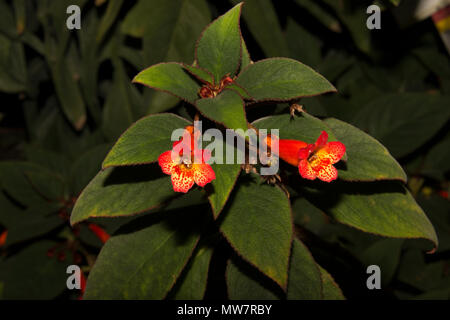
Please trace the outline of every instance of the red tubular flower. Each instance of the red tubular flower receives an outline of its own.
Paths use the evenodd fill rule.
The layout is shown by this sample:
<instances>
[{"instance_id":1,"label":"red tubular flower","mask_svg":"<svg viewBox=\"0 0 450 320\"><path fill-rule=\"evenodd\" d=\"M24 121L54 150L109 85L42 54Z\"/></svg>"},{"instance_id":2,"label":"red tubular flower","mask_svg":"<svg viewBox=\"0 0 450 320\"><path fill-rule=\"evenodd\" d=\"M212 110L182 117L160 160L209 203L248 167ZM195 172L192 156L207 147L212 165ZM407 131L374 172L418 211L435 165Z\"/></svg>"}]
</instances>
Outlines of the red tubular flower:
<instances>
[{"instance_id":1,"label":"red tubular flower","mask_svg":"<svg viewBox=\"0 0 450 320\"><path fill-rule=\"evenodd\" d=\"M186 193L190 190L195 183L201 187L203 187L208 183L215 179L215 174L211 166L206 163L210 158L211 155L209 150L197 149L195 144L197 133L193 135L193 130L191 130L191 126L186 128L190 136L184 135L182 140L174 143L173 146L173 150L166 151L159 156L158 162L162 170L165 174L171 175L171 179L174 191ZM176 147L181 143L182 148L178 151ZM190 140L190 143L184 143ZM183 153L188 150L187 154Z\"/></svg>"},{"instance_id":2,"label":"red tubular flower","mask_svg":"<svg viewBox=\"0 0 450 320\"><path fill-rule=\"evenodd\" d=\"M83 300L83 296L85 291L86 285L86 278L83 271L81 271L80 276L80 294L77 299L78 300Z\"/></svg>"},{"instance_id":3,"label":"red tubular flower","mask_svg":"<svg viewBox=\"0 0 450 320\"><path fill-rule=\"evenodd\" d=\"M7 237L8 233L8 230L4 230L1 234L0 232L0 247L2 247L6 242Z\"/></svg>"},{"instance_id":4,"label":"red tubular flower","mask_svg":"<svg viewBox=\"0 0 450 320\"><path fill-rule=\"evenodd\" d=\"M99 239L102 243L105 243L110 237L110 236L104 229L97 225L89 222L88 227Z\"/></svg>"},{"instance_id":5,"label":"red tubular flower","mask_svg":"<svg viewBox=\"0 0 450 320\"><path fill-rule=\"evenodd\" d=\"M328 134L323 130L322 133L314 144L308 144L302 141L279 139L279 157L290 164L298 167L300 175L305 179L314 180L318 178L323 181L330 182L337 179L338 174L337 169L332 165L339 161L345 153L346 149L344 144L340 142L327 142L328 138Z\"/></svg>"}]
</instances>

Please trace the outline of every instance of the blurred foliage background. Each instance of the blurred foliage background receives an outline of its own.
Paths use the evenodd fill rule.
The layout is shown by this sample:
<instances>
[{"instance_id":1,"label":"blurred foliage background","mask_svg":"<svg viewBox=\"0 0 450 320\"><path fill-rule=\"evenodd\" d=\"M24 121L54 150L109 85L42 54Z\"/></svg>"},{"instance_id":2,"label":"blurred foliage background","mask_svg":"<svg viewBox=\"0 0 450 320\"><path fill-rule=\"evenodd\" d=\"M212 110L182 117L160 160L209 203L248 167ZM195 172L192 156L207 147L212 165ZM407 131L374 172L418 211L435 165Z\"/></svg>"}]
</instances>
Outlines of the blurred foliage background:
<instances>
[{"instance_id":1,"label":"blurred foliage background","mask_svg":"<svg viewBox=\"0 0 450 320\"><path fill-rule=\"evenodd\" d=\"M225 12L237 1L177 0L145 0L135 1L113 0L0 0L0 298L77 299L79 292L66 290L66 265L79 263L87 275L104 240L95 230L98 224L110 234L127 219L98 220L71 228L67 220L74 200L99 169L104 156L118 136L136 120L147 114L173 110L191 119L185 104L170 95L131 84L131 79L145 67L163 61L180 61L192 64L195 41L203 29L212 19ZM398 23L403 4L398 1L376 1L383 9L380 30L368 30L366 8L375 1L327 0L293 0L287 1L247 0L244 5L241 27L253 60L277 56L292 57L316 69L337 87L339 93L300 100L309 113L322 117L332 116L353 124L375 137L387 147L408 173L408 186L436 228L440 244L435 254L426 254L420 241L380 238L334 223L323 212L299 199L293 205L295 222L316 260L333 275L347 298L408 299L448 299L450 295L450 205L448 196L450 163L450 67L448 54L431 19L407 24ZM366 266L378 264L382 271L382 290L369 291L366 287ZM68 30L66 8L73 4L81 6L81 30ZM261 105L257 112L252 108L248 111L249 121L273 111L273 105ZM287 113L285 104L279 104L274 111ZM207 296L214 297L214 288L208 288Z\"/></svg>"}]
</instances>

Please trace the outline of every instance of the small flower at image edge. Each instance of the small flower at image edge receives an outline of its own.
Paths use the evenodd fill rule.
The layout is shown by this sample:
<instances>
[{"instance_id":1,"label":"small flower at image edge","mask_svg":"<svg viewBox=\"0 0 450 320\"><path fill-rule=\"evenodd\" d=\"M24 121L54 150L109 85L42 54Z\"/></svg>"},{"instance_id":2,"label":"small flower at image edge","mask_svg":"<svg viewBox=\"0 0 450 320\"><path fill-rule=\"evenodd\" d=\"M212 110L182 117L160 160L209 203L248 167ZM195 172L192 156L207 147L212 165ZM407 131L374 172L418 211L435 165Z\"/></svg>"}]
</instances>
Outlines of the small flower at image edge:
<instances>
[{"instance_id":1,"label":"small flower at image edge","mask_svg":"<svg viewBox=\"0 0 450 320\"><path fill-rule=\"evenodd\" d=\"M338 175L338 171L333 165L341 160L346 150L345 145L341 142L336 141L328 142L328 132L322 131L320 136L314 144L307 144L306 142L294 140L287 140L279 139L279 157L290 164L298 167L300 175L304 178L310 180L314 180L317 178L325 182L330 182L337 179Z\"/></svg>"},{"instance_id":2,"label":"small flower at image edge","mask_svg":"<svg viewBox=\"0 0 450 320\"><path fill-rule=\"evenodd\" d=\"M210 150L196 149L194 144L190 144L194 149L187 156L181 152L178 154L172 150L167 151L161 154L158 159L158 162L162 170L166 174L171 175L171 179L174 191L186 193L190 190L195 183L201 187L203 187L210 182L215 179L215 173L210 165L206 163L210 158L211 156ZM175 142L174 147L178 145L181 142ZM185 150L192 150L189 146ZM200 160L198 163L193 160ZM182 144L186 138L183 138Z\"/></svg>"}]
</instances>

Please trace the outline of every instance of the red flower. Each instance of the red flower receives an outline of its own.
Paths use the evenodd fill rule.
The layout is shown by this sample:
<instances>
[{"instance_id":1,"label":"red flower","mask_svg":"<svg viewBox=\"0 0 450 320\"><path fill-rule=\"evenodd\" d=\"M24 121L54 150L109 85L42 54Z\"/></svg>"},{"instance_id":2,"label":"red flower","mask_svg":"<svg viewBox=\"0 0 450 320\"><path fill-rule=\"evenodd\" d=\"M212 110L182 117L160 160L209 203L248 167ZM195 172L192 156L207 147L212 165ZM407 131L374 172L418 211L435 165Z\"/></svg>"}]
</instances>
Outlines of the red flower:
<instances>
[{"instance_id":1,"label":"red flower","mask_svg":"<svg viewBox=\"0 0 450 320\"><path fill-rule=\"evenodd\" d=\"M332 165L339 161L345 153L346 149L344 144L340 142L327 142L328 138L328 134L323 130L322 133L314 144L308 144L302 141L279 139L279 157L290 164L298 167L300 175L306 179L313 180L317 178L326 182L330 182L338 178L338 170ZM269 139L267 143L271 143Z\"/></svg>"},{"instance_id":2,"label":"red flower","mask_svg":"<svg viewBox=\"0 0 450 320\"><path fill-rule=\"evenodd\" d=\"M106 243L106 242L110 237L110 236L104 229L97 225L93 223L89 223L88 226L88 227L98 238L102 243Z\"/></svg>"},{"instance_id":3,"label":"red flower","mask_svg":"<svg viewBox=\"0 0 450 320\"><path fill-rule=\"evenodd\" d=\"M0 247L2 247L6 242L7 237L8 233L8 230L4 230L1 234L0 232Z\"/></svg>"},{"instance_id":4,"label":"red flower","mask_svg":"<svg viewBox=\"0 0 450 320\"><path fill-rule=\"evenodd\" d=\"M197 137L197 133L193 135L193 127L189 126L186 133L183 137L181 141L178 141L173 144L173 149L165 152L160 155L158 159L158 162L162 170L166 174L171 175L171 179L174 191L186 193L190 190L195 183L201 187L203 187L208 183L215 179L215 174L211 166L206 163L210 158L210 151L196 148L195 137Z\"/></svg>"}]
</instances>

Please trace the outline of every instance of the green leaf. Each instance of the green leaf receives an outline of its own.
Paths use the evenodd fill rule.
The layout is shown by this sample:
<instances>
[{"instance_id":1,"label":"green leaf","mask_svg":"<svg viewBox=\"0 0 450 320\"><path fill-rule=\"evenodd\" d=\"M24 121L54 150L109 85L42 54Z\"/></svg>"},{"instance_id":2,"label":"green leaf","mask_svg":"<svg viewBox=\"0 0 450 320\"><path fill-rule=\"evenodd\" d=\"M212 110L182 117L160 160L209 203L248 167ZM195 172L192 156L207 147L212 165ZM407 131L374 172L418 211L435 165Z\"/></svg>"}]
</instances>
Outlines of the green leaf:
<instances>
[{"instance_id":1,"label":"green leaf","mask_svg":"<svg viewBox=\"0 0 450 320\"><path fill-rule=\"evenodd\" d=\"M14 16L12 11L10 7L7 3L6 1L0 1L0 33L3 33L9 37L13 38L17 35L16 25L14 21Z\"/></svg>"},{"instance_id":2,"label":"green leaf","mask_svg":"<svg viewBox=\"0 0 450 320\"><path fill-rule=\"evenodd\" d=\"M267 57L277 57L290 55L285 37L280 25L274 6L270 0L247 0L245 3L245 9L242 14L250 31L264 52ZM232 3L237 4L240 0L233 0Z\"/></svg>"},{"instance_id":3,"label":"green leaf","mask_svg":"<svg viewBox=\"0 0 450 320\"><path fill-rule=\"evenodd\" d=\"M326 131L329 137L329 141L335 141L337 140L331 130L324 122L305 112L301 112L298 116L292 118L289 114L284 114L262 118L259 119L252 123L257 129L267 129L269 134L270 133L269 129L279 129L280 139L290 139L304 141L308 143L314 143L320 135L322 131Z\"/></svg>"},{"instance_id":4,"label":"green leaf","mask_svg":"<svg viewBox=\"0 0 450 320\"><path fill-rule=\"evenodd\" d=\"M200 87L198 83L186 72L182 64L176 63L161 63L152 66L140 72L133 80L134 83L140 83L154 89L163 91L173 95L192 104L197 100Z\"/></svg>"},{"instance_id":5,"label":"green leaf","mask_svg":"<svg viewBox=\"0 0 450 320\"><path fill-rule=\"evenodd\" d=\"M127 87L129 84L129 80L125 73L123 64L120 59L113 58L114 74L114 81L107 95L103 109L102 120L102 130L107 138L110 140L115 140L132 124L134 119L135 119L131 102L128 94L129 92Z\"/></svg>"},{"instance_id":6,"label":"green leaf","mask_svg":"<svg viewBox=\"0 0 450 320\"><path fill-rule=\"evenodd\" d=\"M123 26L123 31L130 35L138 37L143 37L142 63L146 66L161 62L177 61L190 64L194 61L195 43L199 35L206 25L210 22L211 18L209 7L205 0L175 0L171 1L161 0L150 0L146 1L139 1L126 16ZM180 100L163 92L146 90L144 92L147 109L146 114L161 112L169 109L176 105ZM138 69L143 68L139 65Z\"/></svg>"},{"instance_id":7,"label":"green leaf","mask_svg":"<svg viewBox=\"0 0 450 320\"><path fill-rule=\"evenodd\" d=\"M123 134L116 143L106 157L103 163L103 168L115 166L134 165L154 162L158 160L159 155L168 150L172 150L172 142L170 137L175 129L182 129L190 123L185 119L172 114L157 114L151 115L141 119L134 124L126 131Z\"/></svg>"},{"instance_id":8,"label":"green leaf","mask_svg":"<svg viewBox=\"0 0 450 320\"><path fill-rule=\"evenodd\" d=\"M214 171L216 179L206 186L205 186L211 206L215 220L218 217L225 205L235 185L236 181L239 176L241 169L241 164L227 164L210 164Z\"/></svg>"},{"instance_id":9,"label":"green leaf","mask_svg":"<svg viewBox=\"0 0 450 320\"><path fill-rule=\"evenodd\" d=\"M246 45L244 39L242 38L241 46L242 48L242 57L240 67L240 71L244 69L243 68L247 67L252 61Z\"/></svg>"},{"instance_id":10,"label":"green leaf","mask_svg":"<svg viewBox=\"0 0 450 320\"><path fill-rule=\"evenodd\" d=\"M254 100L259 101L269 100L284 101L297 99L302 97L313 96L329 92L335 92L336 90L330 82L309 67L295 60L287 58L270 58L251 64L238 75L236 82L243 87Z\"/></svg>"},{"instance_id":11,"label":"green leaf","mask_svg":"<svg viewBox=\"0 0 450 320\"><path fill-rule=\"evenodd\" d=\"M241 166L238 160L244 156L233 144L227 143L226 139L212 135L206 130L203 135L203 148L211 150L212 158L210 162L217 157L219 161L210 164L215 173L215 179L204 187L215 219L217 218L223 209L235 185L241 171ZM232 161L227 160L232 163L228 165L226 156L232 156ZM209 141L215 141L210 145L204 145ZM234 138L232 142L236 141Z\"/></svg>"},{"instance_id":12,"label":"green leaf","mask_svg":"<svg viewBox=\"0 0 450 320\"><path fill-rule=\"evenodd\" d=\"M76 203L71 214L71 223L72 225L91 217L106 217L123 216L135 214L147 211L164 203L175 195L171 184L170 177L162 173L161 170L157 164L147 165L146 166L109 168L99 172L83 191Z\"/></svg>"},{"instance_id":13,"label":"green leaf","mask_svg":"<svg viewBox=\"0 0 450 320\"><path fill-rule=\"evenodd\" d=\"M217 96L213 98L206 98L197 100L195 105L200 112L206 117L225 126L226 128L235 129L241 129L246 131L248 127L244 107L244 102L237 92L227 89L226 89Z\"/></svg>"},{"instance_id":14,"label":"green leaf","mask_svg":"<svg viewBox=\"0 0 450 320\"><path fill-rule=\"evenodd\" d=\"M436 246L438 242L434 228L423 211L403 185L393 182L351 183L337 181L328 185L321 185L321 189L304 189L305 197L318 207L330 215L337 221L363 231L383 236L397 238L421 238L429 240Z\"/></svg>"},{"instance_id":15,"label":"green leaf","mask_svg":"<svg viewBox=\"0 0 450 320\"><path fill-rule=\"evenodd\" d=\"M319 265L318 266L319 268L321 273L323 292L323 299L326 300L345 300L345 298L341 290L334 280L332 276L324 269Z\"/></svg>"},{"instance_id":16,"label":"green leaf","mask_svg":"<svg viewBox=\"0 0 450 320\"><path fill-rule=\"evenodd\" d=\"M324 25L331 30L335 32L341 31L340 24L338 20L331 14L320 5L320 2L313 0L296 0L294 1L302 7L306 9L316 20L320 22Z\"/></svg>"},{"instance_id":17,"label":"green leaf","mask_svg":"<svg viewBox=\"0 0 450 320\"><path fill-rule=\"evenodd\" d=\"M163 299L172 287L188 261L199 239L199 232L204 220L204 215L197 213L182 211L173 213L166 212L167 220L161 220L154 216L148 216L137 219L121 228L116 235L110 238L101 251L88 279L84 299Z\"/></svg>"},{"instance_id":18,"label":"green leaf","mask_svg":"<svg viewBox=\"0 0 450 320\"><path fill-rule=\"evenodd\" d=\"M90 10L82 20L83 25L82 29L77 32L78 38L80 57L82 63L77 70L80 76L80 84L90 115L96 124L101 122L101 112L98 89L99 76L98 72L101 61L99 58L99 44L96 43L96 36L99 26L99 21L96 10Z\"/></svg>"},{"instance_id":19,"label":"green leaf","mask_svg":"<svg viewBox=\"0 0 450 320\"><path fill-rule=\"evenodd\" d=\"M58 201L62 200L65 194L65 184L63 180L60 176L55 174L51 172L35 171L24 172L27 178L28 178L31 184L39 195L40 195L45 199Z\"/></svg>"},{"instance_id":20,"label":"green leaf","mask_svg":"<svg viewBox=\"0 0 450 320\"><path fill-rule=\"evenodd\" d=\"M152 33L155 26L164 21L166 25L171 25L172 20L171 13L175 12L177 15L181 2L180 0L173 1L153 0L149 0L145 1L138 1L127 14L121 26L121 31L127 35L135 37L144 37L148 33Z\"/></svg>"},{"instance_id":21,"label":"green leaf","mask_svg":"<svg viewBox=\"0 0 450 320\"><path fill-rule=\"evenodd\" d=\"M65 177L67 173L67 167L69 160L64 154L60 153L54 152L50 150L31 145L27 145L23 147L28 160L47 169L51 170L55 173L58 173L60 176Z\"/></svg>"},{"instance_id":22,"label":"green leaf","mask_svg":"<svg viewBox=\"0 0 450 320\"><path fill-rule=\"evenodd\" d=\"M258 176L251 174L248 180L242 180L223 214L223 220L220 227L221 231L238 254L276 282L283 288L286 288L287 283L288 263L292 238L292 225L289 201L283 191L277 187L257 182Z\"/></svg>"},{"instance_id":23,"label":"green leaf","mask_svg":"<svg viewBox=\"0 0 450 320\"><path fill-rule=\"evenodd\" d=\"M319 38L316 37L298 24L293 18L289 18L287 23L286 32L286 36L288 41L288 45L290 50L290 57L302 62L308 65L313 67L317 67L322 61L321 49L322 43Z\"/></svg>"},{"instance_id":24,"label":"green leaf","mask_svg":"<svg viewBox=\"0 0 450 320\"><path fill-rule=\"evenodd\" d=\"M203 299L206 288L208 273L210 262L213 252L213 248L206 246L201 246L195 253L192 260L186 268L186 274L179 279L179 283L177 283L177 289L174 295L174 299L181 300L199 300Z\"/></svg>"},{"instance_id":25,"label":"green leaf","mask_svg":"<svg viewBox=\"0 0 450 320\"><path fill-rule=\"evenodd\" d=\"M274 288L271 288L271 283L267 283L266 279L262 279L262 276L242 263L238 265L234 260L229 260L226 271L226 278L228 298L232 300L278 300L279 298L273 291Z\"/></svg>"},{"instance_id":26,"label":"green leaf","mask_svg":"<svg viewBox=\"0 0 450 320\"><path fill-rule=\"evenodd\" d=\"M327 5L332 7L349 32L354 42L359 49L365 53L369 53L371 46L371 42L370 31L365 25L367 18L366 10L367 8L366 4L361 3L361 2L356 5L351 6L349 2L339 2L332 0L324 0Z\"/></svg>"},{"instance_id":27,"label":"green leaf","mask_svg":"<svg viewBox=\"0 0 450 320\"><path fill-rule=\"evenodd\" d=\"M14 93L26 91L27 71L24 47L22 43L17 41L12 41L8 38L0 33L0 90L9 93Z\"/></svg>"},{"instance_id":28,"label":"green leaf","mask_svg":"<svg viewBox=\"0 0 450 320\"><path fill-rule=\"evenodd\" d=\"M95 176L101 169L101 165L108 151L110 150L111 146L110 144L102 144L89 149L78 157L73 163L70 169L70 179L69 177L71 192L72 195L77 195L81 193L83 189Z\"/></svg>"},{"instance_id":29,"label":"green leaf","mask_svg":"<svg viewBox=\"0 0 450 320\"><path fill-rule=\"evenodd\" d=\"M206 82L207 83L214 84L214 76L208 71L199 67L190 65L183 64L183 66L188 72L194 76L199 80L204 83Z\"/></svg>"},{"instance_id":30,"label":"green leaf","mask_svg":"<svg viewBox=\"0 0 450 320\"><path fill-rule=\"evenodd\" d=\"M446 96L435 95L423 93L405 93L401 94L389 94L381 97L371 102L358 112L354 120L354 124L380 141L397 158L405 156L418 148L434 136L450 117L450 108L446 107L450 104L450 98Z\"/></svg>"},{"instance_id":31,"label":"green leaf","mask_svg":"<svg viewBox=\"0 0 450 320\"><path fill-rule=\"evenodd\" d=\"M27 162L18 162L10 161L8 162L0 162L0 186L11 197L26 207L47 202L38 192L39 190L34 187L27 176L28 173L33 172L41 172L48 173L48 171L37 165Z\"/></svg>"},{"instance_id":32,"label":"green leaf","mask_svg":"<svg viewBox=\"0 0 450 320\"><path fill-rule=\"evenodd\" d=\"M65 223L57 214L57 211L61 208L61 204L57 203L44 202L26 209L20 208L11 201L2 193L0 193L0 206L2 209L0 212L0 222L8 231L5 245L8 246L43 235Z\"/></svg>"},{"instance_id":33,"label":"green leaf","mask_svg":"<svg viewBox=\"0 0 450 320\"><path fill-rule=\"evenodd\" d=\"M85 106L80 89L77 82L73 77L65 61L61 59L61 60L51 65L52 74L54 86L64 113L76 130L80 130L83 128L86 121L86 113Z\"/></svg>"},{"instance_id":34,"label":"green leaf","mask_svg":"<svg viewBox=\"0 0 450 320\"><path fill-rule=\"evenodd\" d=\"M401 2L401 0L390 0L390 2L396 6L398 6Z\"/></svg>"},{"instance_id":35,"label":"green leaf","mask_svg":"<svg viewBox=\"0 0 450 320\"><path fill-rule=\"evenodd\" d=\"M199 66L208 70L213 74L217 84L226 74L234 75L238 70L241 58L241 41L239 21L242 3L240 3L226 13L215 20L203 31L197 43L196 52L196 60Z\"/></svg>"},{"instance_id":36,"label":"green leaf","mask_svg":"<svg viewBox=\"0 0 450 320\"><path fill-rule=\"evenodd\" d=\"M289 276L289 281L287 291L287 299L292 300L318 300L322 299L322 282L320 270L306 246L298 240L294 238L292 249Z\"/></svg>"},{"instance_id":37,"label":"green leaf","mask_svg":"<svg viewBox=\"0 0 450 320\"><path fill-rule=\"evenodd\" d=\"M429 196L423 194L418 197L418 201L419 205L423 208L436 230L438 236L439 242L439 247L436 253L444 252L450 250L450 221L448 218L448 212L450 212L450 202L448 199L436 194Z\"/></svg>"},{"instance_id":38,"label":"green leaf","mask_svg":"<svg viewBox=\"0 0 450 320\"><path fill-rule=\"evenodd\" d=\"M332 130L338 140L345 144L348 161L343 166L345 167L341 170L338 165L340 179L355 181L392 180L399 180L406 182L407 177L399 163L391 156L386 148L375 139L355 127L336 119L331 118L324 121Z\"/></svg>"},{"instance_id":39,"label":"green leaf","mask_svg":"<svg viewBox=\"0 0 450 320\"><path fill-rule=\"evenodd\" d=\"M438 143L431 148L425 158L425 162L421 165L421 173L427 176L429 176L438 180L445 180L445 173L450 172L450 153L447 151L450 150L450 134L446 134L448 135Z\"/></svg>"},{"instance_id":40,"label":"green leaf","mask_svg":"<svg viewBox=\"0 0 450 320\"><path fill-rule=\"evenodd\" d=\"M442 260L426 263L424 255L419 249L410 249L403 254L401 259L396 278L400 281L423 291L433 290L443 285L441 284L447 283L447 287L450 283L450 279L443 271L445 267L445 261Z\"/></svg>"},{"instance_id":41,"label":"green leaf","mask_svg":"<svg viewBox=\"0 0 450 320\"><path fill-rule=\"evenodd\" d=\"M125 0L109 0L107 9L100 22L99 28L97 32L96 41L97 43L101 43L104 37L110 28L116 20L121 8L124 1Z\"/></svg>"},{"instance_id":42,"label":"green leaf","mask_svg":"<svg viewBox=\"0 0 450 320\"><path fill-rule=\"evenodd\" d=\"M69 259L62 262L55 257L51 258L47 257L47 250L55 246L56 242L46 241L40 241L32 244L16 254L13 255L7 259L0 259L0 281L4 283L3 294L3 299L41 299L46 300L55 298L66 289L66 282L68 275L66 272L67 266L74 263ZM67 251L66 255L70 256Z\"/></svg>"}]
</instances>

